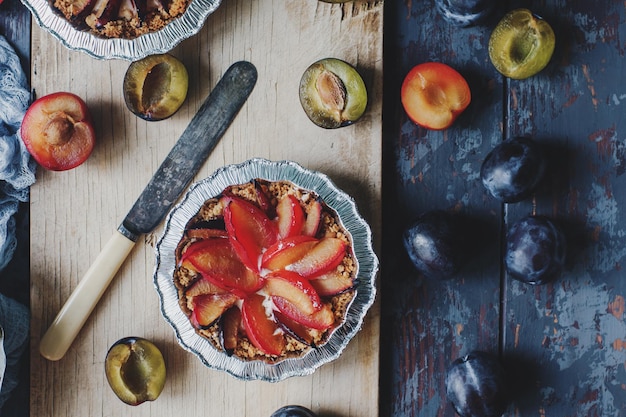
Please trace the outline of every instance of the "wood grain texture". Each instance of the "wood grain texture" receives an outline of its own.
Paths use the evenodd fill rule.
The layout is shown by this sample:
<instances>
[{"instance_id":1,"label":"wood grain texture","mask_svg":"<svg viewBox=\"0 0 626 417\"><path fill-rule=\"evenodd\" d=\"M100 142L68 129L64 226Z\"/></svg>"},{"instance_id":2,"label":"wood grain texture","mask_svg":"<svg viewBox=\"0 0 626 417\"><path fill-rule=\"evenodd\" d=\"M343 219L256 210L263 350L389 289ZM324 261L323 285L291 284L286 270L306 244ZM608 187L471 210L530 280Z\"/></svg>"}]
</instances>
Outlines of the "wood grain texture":
<instances>
[{"instance_id":1,"label":"wood grain texture","mask_svg":"<svg viewBox=\"0 0 626 417\"><path fill-rule=\"evenodd\" d=\"M226 374L203 367L197 358L178 346L172 330L160 315L157 295L153 287L154 247L162 228L144 237L133 251L65 357L59 362L48 362L37 354L38 339L133 203L201 103L230 63L243 59L251 61L258 69L259 81L248 101L196 178L204 178L223 165L257 157L293 160L308 168L325 172L344 190L355 197L360 210L378 236L380 230L382 75L382 2L359 1L342 6L301 0L226 0L208 20L199 34L181 43L172 53L183 61L189 70L190 86L187 102L170 120L150 123L137 118L123 106L122 81L128 62L96 60L78 52L68 51L47 32L33 28L32 83L38 96L67 89L83 97L94 114L99 141L89 161L74 170L57 173L40 170L31 192L31 303L33 317L31 335L31 416L86 415L128 415L139 416L270 415L272 411L290 402L305 405L322 414L378 416L379 303L369 312L364 326L338 360L323 367L309 377L293 378L280 383L242 382ZM298 85L301 74L313 61L330 55L353 63L364 77L371 99L366 115L357 125L332 131L317 128L306 117L298 102ZM119 401L108 387L102 367L107 348L122 336L142 336L153 340L164 352L168 370L167 386L157 401L132 408Z\"/></svg>"},{"instance_id":2,"label":"wood grain texture","mask_svg":"<svg viewBox=\"0 0 626 417\"><path fill-rule=\"evenodd\" d=\"M538 414L575 416L626 416L626 374L624 298L626 294L626 282L623 278L625 204L624 182L624 115L620 87L625 81L623 39L619 34L625 30L626 11L623 2L611 1L590 5L584 2L559 1L533 2L532 8L553 25L558 41L551 65L539 75L525 81L508 83L508 136L533 136L547 148L550 162L548 180L531 201L509 207L507 219L509 224L530 213L550 216L564 227L568 240L568 263L564 276L552 284L537 288L530 288L513 281L506 288L505 302L507 315L504 331L505 353L510 360L525 368L527 377L538 388L526 392L516 407L522 415Z\"/></svg>"},{"instance_id":3,"label":"wood grain texture","mask_svg":"<svg viewBox=\"0 0 626 417\"><path fill-rule=\"evenodd\" d=\"M515 400L506 416L626 416L626 370L623 262L624 256L624 148L623 143L624 25L626 13L623 2L545 1L509 1L483 26L462 29L449 26L435 13L433 0L407 1L386 11L386 60L398 62L396 69L385 68L385 134L395 142L385 145L384 201L394 202L383 207L384 219L397 219L385 227L383 260L402 252L398 236L416 214L437 207L477 213L486 219L485 236L493 239L494 251L485 250L457 281L437 283L421 280L402 259L394 272L383 279L383 322L394 323L390 328L382 327L382 340L392 339L391 347L382 346L382 379L391 381L387 389L381 384L383 414L398 416L455 416L452 407L446 403L443 383L447 366L458 356L475 348L500 353L507 369ZM399 84L412 65L431 60L449 63L468 78L474 99L468 115L444 133L428 132L410 125L399 103ZM568 264L564 275L552 284L533 288L513 280L501 269L501 243L507 227L519 218L533 213L551 216L564 226L568 240ZM486 52L489 33L504 12L523 5L548 20L556 31L557 47L550 65L537 76L521 81L508 80L495 73ZM549 157L549 173L541 188L527 202L498 206L481 187L477 171L488 150L499 141L515 136L532 136L545 146Z\"/></svg>"},{"instance_id":4,"label":"wood grain texture","mask_svg":"<svg viewBox=\"0 0 626 417\"><path fill-rule=\"evenodd\" d=\"M489 32L485 27L460 30L442 21L435 10L433 1L405 2L386 12L386 29L395 28L396 38L392 35L385 53L386 62L398 62L397 66L385 66L385 109L386 113L385 137L393 141L386 146L384 201L393 203L384 206L385 231L383 253L386 274L383 280L383 322L394 323L390 328L383 327L382 340L391 340L391 346L383 347L383 359L390 355L389 389L381 388L387 415L400 416L438 416L455 414L445 397L444 377L446 369L454 358L475 349L498 353L500 310L500 278L498 262L498 244L502 212L498 203L486 197L478 177L483 155L502 139L502 81L489 65L486 47L481 47L488 39ZM400 234L421 214L434 209L451 210L467 218L471 224L481 225L480 256L474 258L458 278L439 282L423 279L407 261ZM431 131L419 127L409 120L400 103L399 93L402 81L412 66L429 61L443 62L453 67L466 78L472 92L472 103L451 128L443 131Z\"/></svg>"}]
</instances>

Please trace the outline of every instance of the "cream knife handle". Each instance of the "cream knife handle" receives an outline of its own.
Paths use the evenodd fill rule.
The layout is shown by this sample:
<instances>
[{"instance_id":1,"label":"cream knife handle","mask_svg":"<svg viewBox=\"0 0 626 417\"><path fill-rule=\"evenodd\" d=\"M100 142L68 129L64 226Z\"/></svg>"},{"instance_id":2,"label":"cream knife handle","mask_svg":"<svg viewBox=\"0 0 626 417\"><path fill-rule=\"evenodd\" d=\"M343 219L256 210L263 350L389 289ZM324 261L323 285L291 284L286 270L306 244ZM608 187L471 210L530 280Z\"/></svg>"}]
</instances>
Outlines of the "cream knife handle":
<instances>
[{"instance_id":1,"label":"cream knife handle","mask_svg":"<svg viewBox=\"0 0 626 417\"><path fill-rule=\"evenodd\" d=\"M61 359L67 351L113 278L136 243L118 231L109 240L61 309L40 342L40 354L47 359L55 361Z\"/></svg>"}]
</instances>

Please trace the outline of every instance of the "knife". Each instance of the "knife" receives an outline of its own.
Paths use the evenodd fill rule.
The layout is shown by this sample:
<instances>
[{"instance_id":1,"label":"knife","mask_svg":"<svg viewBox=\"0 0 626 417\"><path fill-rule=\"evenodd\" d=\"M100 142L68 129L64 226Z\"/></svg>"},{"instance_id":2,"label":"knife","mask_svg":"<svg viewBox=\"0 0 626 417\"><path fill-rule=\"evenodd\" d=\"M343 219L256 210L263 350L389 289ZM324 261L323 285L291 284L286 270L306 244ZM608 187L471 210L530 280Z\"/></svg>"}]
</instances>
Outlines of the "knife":
<instances>
[{"instance_id":1,"label":"knife","mask_svg":"<svg viewBox=\"0 0 626 417\"><path fill-rule=\"evenodd\" d=\"M64 356L97 303L141 235L150 232L159 225L169 210L189 184L247 99L257 81L257 71L252 63L241 61L234 64L229 68L202 105L122 222L95 260L57 315L40 342L40 354L50 360L59 360Z\"/></svg>"}]
</instances>

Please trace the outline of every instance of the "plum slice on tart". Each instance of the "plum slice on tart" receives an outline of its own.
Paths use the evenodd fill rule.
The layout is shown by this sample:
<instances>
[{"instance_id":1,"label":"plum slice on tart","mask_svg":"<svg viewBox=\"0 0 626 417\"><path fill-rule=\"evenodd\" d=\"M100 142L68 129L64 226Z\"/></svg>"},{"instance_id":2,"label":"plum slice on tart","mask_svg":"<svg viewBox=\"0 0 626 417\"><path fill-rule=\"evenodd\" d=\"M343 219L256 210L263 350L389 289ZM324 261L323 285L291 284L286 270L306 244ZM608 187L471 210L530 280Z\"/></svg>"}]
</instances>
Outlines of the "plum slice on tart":
<instances>
[{"instance_id":1,"label":"plum slice on tart","mask_svg":"<svg viewBox=\"0 0 626 417\"><path fill-rule=\"evenodd\" d=\"M275 225L263 210L254 204L246 200L236 197L226 196L222 198L222 204L224 207L224 219L228 235L231 243L235 251L239 257L246 266L254 271L258 271L261 256L265 248L270 246L275 243L278 238L278 232Z\"/></svg>"}]
</instances>

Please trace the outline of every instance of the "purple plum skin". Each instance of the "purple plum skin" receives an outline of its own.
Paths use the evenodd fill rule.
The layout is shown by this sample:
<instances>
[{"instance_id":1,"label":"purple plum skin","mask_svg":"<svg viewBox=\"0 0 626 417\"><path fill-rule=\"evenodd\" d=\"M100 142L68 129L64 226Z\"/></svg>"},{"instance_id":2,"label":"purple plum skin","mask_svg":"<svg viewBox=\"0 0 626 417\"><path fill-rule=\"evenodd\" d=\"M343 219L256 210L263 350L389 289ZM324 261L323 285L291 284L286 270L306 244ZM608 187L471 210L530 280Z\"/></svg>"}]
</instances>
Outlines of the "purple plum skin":
<instances>
[{"instance_id":1,"label":"purple plum skin","mask_svg":"<svg viewBox=\"0 0 626 417\"><path fill-rule=\"evenodd\" d=\"M452 214L442 210L434 210L422 214L411 227L405 230L403 237L403 242L408 255L415 268L427 278L445 280L454 276L465 262L463 245L464 241L458 219L454 218Z\"/></svg>"},{"instance_id":2,"label":"purple plum skin","mask_svg":"<svg viewBox=\"0 0 626 417\"><path fill-rule=\"evenodd\" d=\"M528 138L514 138L501 143L491 150L482 163L480 174L483 185L492 196L505 203L515 203L529 197L539 184L545 172L546 164L545 158L542 150L536 142Z\"/></svg>"},{"instance_id":3,"label":"purple plum skin","mask_svg":"<svg viewBox=\"0 0 626 417\"><path fill-rule=\"evenodd\" d=\"M552 281L560 275L564 266L566 255L566 239L561 229L549 218L542 216L528 216L518 221L511 226L507 234L505 260L507 272L515 279L528 284L539 285Z\"/></svg>"},{"instance_id":4,"label":"purple plum skin","mask_svg":"<svg viewBox=\"0 0 626 417\"><path fill-rule=\"evenodd\" d=\"M462 417L500 417L505 411L509 404L509 398L506 387L505 373L500 363L496 357L486 352L474 351L455 360L447 371L445 382L447 399L453 406L458 415Z\"/></svg>"}]
</instances>

